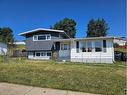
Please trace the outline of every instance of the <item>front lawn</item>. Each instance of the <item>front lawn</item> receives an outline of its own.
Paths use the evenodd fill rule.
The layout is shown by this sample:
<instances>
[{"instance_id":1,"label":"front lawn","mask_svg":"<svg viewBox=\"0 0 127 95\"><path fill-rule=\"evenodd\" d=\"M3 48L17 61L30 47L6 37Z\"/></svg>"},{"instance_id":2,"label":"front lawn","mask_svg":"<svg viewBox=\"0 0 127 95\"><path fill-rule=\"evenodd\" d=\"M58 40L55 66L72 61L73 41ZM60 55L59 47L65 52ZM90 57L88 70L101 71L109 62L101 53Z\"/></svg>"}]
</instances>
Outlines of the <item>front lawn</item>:
<instances>
[{"instance_id":1,"label":"front lawn","mask_svg":"<svg viewBox=\"0 0 127 95\"><path fill-rule=\"evenodd\" d=\"M35 86L53 88L62 89L66 89L70 90L86 92L93 93L99 93L105 95L125 95L125 89L126 83L125 70L126 66L123 64L80 64L68 63L62 64L51 61L41 61L25 60L21 60L19 59L15 61L11 61L8 63L1 63L0 66L0 81L3 82L8 82L22 84Z\"/></svg>"}]
</instances>

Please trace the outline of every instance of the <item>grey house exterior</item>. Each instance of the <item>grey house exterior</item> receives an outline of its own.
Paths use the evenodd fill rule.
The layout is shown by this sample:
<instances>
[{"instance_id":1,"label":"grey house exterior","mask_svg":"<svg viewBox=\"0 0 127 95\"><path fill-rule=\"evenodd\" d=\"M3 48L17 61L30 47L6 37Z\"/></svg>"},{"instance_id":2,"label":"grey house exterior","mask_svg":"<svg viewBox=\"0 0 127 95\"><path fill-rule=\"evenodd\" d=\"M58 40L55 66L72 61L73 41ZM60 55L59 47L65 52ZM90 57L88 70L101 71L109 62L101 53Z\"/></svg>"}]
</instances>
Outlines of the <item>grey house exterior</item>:
<instances>
[{"instance_id":1,"label":"grey house exterior","mask_svg":"<svg viewBox=\"0 0 127 95\"><path fill-rule=\"evenodd\" d=\"M43 59L47 60L48 59L52 59L53 57L58 60L60 59L59 52L60 48L60 44L59 39L67 39L68 37L65 33L65 32L60 30L56 30L48 29L40 28L38 29L37 29L30 31L19 34L20 35L25 36L26 38L26 49L28 54L28 58L31 59ZM37 40L36 38L37 36Z\"/></svg>"},{"instance_id":2,"label":"grey house exterior","mask_svg":"<svg viewBox=\"0 0 127 95\"><path fill-rule=\"evenodd\" d=\"M64 31L60 30L47 29L41 28L39 28L37 29L21 33L19 35L26 37L26 45L27 55L29 59L41 59L46 60L53 59L61 61L81 62L90 63L113 63L114 61L114 50L113 45L114 37L102 37L84 38L69 38L67 34Z\"/></svg>"}]
</instances>

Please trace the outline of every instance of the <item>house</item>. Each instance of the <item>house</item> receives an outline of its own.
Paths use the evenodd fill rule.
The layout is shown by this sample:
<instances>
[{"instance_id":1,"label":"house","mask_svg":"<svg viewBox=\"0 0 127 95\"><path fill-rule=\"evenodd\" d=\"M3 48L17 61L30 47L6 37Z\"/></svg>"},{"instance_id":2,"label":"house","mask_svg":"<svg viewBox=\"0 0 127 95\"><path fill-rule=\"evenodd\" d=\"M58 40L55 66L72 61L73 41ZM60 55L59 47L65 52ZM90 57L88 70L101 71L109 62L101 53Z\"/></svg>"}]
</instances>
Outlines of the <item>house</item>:
<instances>
[{"instance_id":1,"label":"house","mask_svg":"<svg viewBox=\"0 0 127 95\"><path fill-rule=\"evenodd\" d=\"M67 34L64 31L60 30L47 29L41 28L39 28L37 29L21 33L19 35L26 37L26 47L28 59L41 59L48 60L54 58L61 61L81 62L90 63L113 63L114 61L114 50L113 45L114 37L101 37L83 38L69 38Z\"/></svg>"},{"instance_id":2,"label":"house","mask_svg":"<svg viewBox=\"0 0 127 95\"><path fill-rule=\"evenodd\" d=\"M0 55L6 55L7 53L7 44L0 42Z\"/></svg>"},{"instance_id":3,"label":"house","mask_svg":"<svg viewBox=\"0 0 127 95\"><path fill-rule=\"evenodd\" d=\"M23 41L16 41L12 44L17 45L25 45L25 42Z\"/></svg>"},{"instance_id":4,"label":"house","mask_svg":"<svg viewBox=\"0 0 127 95\"><path fill-rule=\"evenodd\" d=\"M26 57L27 55L26 51L25 46L26 43L23 41L16 41L14 42L13 43L14 47L13 48L13 57Z\"/></svg>"},{"instance_id":5,"label":"house","mask_svg":"<svg viewBox=\"0 0 127 95\"><path fill-rule=\"evenodd\" d=\"M127 42L127 39L125 38L116 38L115 40L114 38L114 43L116 43L120 46L125 46Z\"/></svg>"}]
</instances>

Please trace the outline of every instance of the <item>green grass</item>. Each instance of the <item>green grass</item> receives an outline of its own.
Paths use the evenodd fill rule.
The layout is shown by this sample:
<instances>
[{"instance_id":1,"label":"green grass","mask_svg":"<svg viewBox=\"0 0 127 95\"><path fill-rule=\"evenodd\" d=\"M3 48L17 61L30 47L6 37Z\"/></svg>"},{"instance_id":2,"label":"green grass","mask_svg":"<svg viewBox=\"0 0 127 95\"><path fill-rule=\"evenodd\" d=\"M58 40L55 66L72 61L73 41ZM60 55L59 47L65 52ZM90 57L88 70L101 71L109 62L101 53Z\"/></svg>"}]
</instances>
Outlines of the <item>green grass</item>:
<instances>
[{"instance_id":1,"label":"green grass","mask_svg":"<svg viewBox=\"0 0 127 95\"><path fill-rule=\"evenodd\" d=\"M50 88L65 89L77 91L93 93L99 93L105 95L125 95L125 87L126 82L125 71L126 65L122 64L79 64L71 63L59 64L53 61L41 61L27 60L23 60L20 58L18 59L9 59L11 60L0 64L0 81L3 82L7 82L21 84Z\"/></svg>"}]
</instances>

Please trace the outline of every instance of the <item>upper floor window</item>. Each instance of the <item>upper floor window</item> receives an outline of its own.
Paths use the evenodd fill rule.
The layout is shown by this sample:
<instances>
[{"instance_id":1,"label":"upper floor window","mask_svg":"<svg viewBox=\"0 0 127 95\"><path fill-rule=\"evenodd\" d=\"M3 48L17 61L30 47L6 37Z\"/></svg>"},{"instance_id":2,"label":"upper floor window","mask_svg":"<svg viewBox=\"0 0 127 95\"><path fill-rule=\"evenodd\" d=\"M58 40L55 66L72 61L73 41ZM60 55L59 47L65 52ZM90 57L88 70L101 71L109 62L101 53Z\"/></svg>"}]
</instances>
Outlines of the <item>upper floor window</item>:
<instances>
[{"instance_id":1,"label":"upper floor window","mask_svg":"<svg viewBox=\"0 0 127 95\"><path fill-rule=\"evenodd\" d=\"M34 35L33 37L33 41L37 41L46 40L51 40L51 35L50 34L46 34L44 35Z\"/></svg>"}]
</instances>

